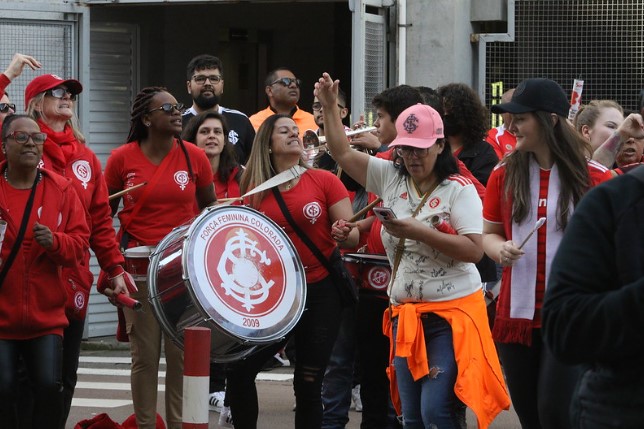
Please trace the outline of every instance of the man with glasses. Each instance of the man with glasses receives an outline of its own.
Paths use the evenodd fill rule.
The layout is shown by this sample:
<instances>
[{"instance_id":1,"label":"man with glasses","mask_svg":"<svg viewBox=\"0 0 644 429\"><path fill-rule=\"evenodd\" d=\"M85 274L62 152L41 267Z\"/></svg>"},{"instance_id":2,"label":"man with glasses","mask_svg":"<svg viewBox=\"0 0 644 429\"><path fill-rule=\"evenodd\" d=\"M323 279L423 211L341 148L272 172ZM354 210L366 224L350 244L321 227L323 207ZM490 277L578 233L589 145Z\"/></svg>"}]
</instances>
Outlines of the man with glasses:
<instances>
[{"instance_id":1,"label":"man with glasses","mask_svg":"<svg viewBox=\"0 0 644 429\"><path fill-rule=\"evenodd\" d=\"M182 119L184 129L191 118L210 109L217 112L224 116L229 129L228 139L235 147L239 162L243 164L247 161L255 135L255 130L246 115L240 111L224 107L219 104L224 91L223 64L219 58L208 54L204 54L194 57L187 66L187 91L192 96L193 102L192 106L184 112Z\"/></svg>"},{"instance_id":2,"label":"man with glasses","mask_svg":"<svg viewBox=\"0 0 644 429\"><path fill-rule=\"evenodd\" d=\"M34 70L38 69L42 66L36 59L30 56L17 53L15 53L8 67L0 76L0 126L3 122L5 117L14 114L16 110L15 104L11 103L9 98L5 91L6 87L17 77L22 73L25 65L27 65Z\"/></svg>"},{"instance_id":3,"label":"man with glasses","mask_svg":"<svg viewBox=\"0 0 644 429\"><path fill-rule=\"evenodd\" d=\"M301 137L307 129L316 130L317 126L312 114L301 109L297 106L300 96L301 81L295 77L294 73L288 69L284 68L278 68L269 73L265 82L265 92L269 101L269 107L256 113L249 118L256 131L266 118L274 114L284 114L289 116L296 122Z\"/></svg>"}]
</instances>

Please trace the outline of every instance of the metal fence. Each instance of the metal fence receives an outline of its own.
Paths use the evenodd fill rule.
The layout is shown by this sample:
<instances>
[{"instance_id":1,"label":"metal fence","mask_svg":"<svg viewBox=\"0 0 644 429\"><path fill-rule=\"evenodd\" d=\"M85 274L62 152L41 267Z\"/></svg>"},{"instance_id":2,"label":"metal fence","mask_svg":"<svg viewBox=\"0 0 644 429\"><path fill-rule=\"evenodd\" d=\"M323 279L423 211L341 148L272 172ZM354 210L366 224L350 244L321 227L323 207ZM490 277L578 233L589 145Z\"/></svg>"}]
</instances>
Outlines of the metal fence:
<instances>
[{"instance_id":1,"label":"metal fence","mask_svg":"<svg viewBox=\"0 0 644 429\"><path fill-rule=\"evenodd\" d=\"M571 95L574 79L584 80L582 103L595 99L612 99L621 104L626 111L638 110L640 92L644 85L644 0L515 0L515 42L493 42L487 44L485 101L488 106L495 104L505 90L515 87L521 80L531 77L546 77L556 81Z\"/></svg>"}]
</instances>

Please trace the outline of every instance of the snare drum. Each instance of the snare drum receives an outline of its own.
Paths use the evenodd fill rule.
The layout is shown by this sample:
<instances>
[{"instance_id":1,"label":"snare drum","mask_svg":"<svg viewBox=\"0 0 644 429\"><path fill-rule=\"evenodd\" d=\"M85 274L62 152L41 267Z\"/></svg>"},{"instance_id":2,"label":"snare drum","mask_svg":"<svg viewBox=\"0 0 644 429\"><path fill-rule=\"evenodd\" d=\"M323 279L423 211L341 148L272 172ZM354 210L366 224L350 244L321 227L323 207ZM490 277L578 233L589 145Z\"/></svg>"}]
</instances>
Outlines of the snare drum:
<instances>
[{"instance_id":1,"label":"snare drum","mask_svg":"<svg viewBox=\"0 0 644 429\"><path fill-rule=\"evenodd\" d=\"M351 274L359 288L373 291L386 292L391 276L391 269L386 255L354 253L349 253L342 256L345 266Z\"/></svg>"},{"instance_id":2,"label":"snare drum","mask_svg":"<svg viewBox=\"0 0 644 429\"><path fill-rule=\"evenodd\" d=\"M296 325L303 311L306 297L306 282L304 269L293 244L281 228L270 219L250 208L241 206L210 207L190 223L176 228L161 241L151 256L148 272L150 300L153 310L163 330L178 346L183 347L183 334L186 327L201 326L211 328L211 360L218 362L231 362L249 355L260 347L280 341Z\"/></svg>"},{"instance_id":3,"label":"snare drum","mask_svg":"<svg viewBox=\"0 0 644 429\"><path fill-rule=\"evenodd\" d=\"M138 246L127 249L124 251L125 267L126 271L131 274L135 281L145 281L147 277L149 262L149 258L155 248L152 246Z\"/></svg>"}]
</instances>

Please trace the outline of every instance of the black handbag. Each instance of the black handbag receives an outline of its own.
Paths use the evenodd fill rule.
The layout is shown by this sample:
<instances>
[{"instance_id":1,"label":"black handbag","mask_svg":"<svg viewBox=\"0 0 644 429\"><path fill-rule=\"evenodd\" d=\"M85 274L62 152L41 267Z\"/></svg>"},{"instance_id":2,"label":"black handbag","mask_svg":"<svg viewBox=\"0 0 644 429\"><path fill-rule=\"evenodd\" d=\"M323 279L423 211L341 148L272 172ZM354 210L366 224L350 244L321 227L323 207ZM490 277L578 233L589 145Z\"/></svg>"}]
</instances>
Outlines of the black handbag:
<instances>
[{"instance_id":1,"label":"black handbag","mask_svg":"<svg viewBox=\"0 0 644 429\"><path fill-rule=\"evenodd\" d=\"M344 265L339 249L336 247L333 252L329 261L320 250L303 232L297 225L291 215L279 191L275 187L271 189L284 216L298 236L307 246L320 262L327 270L333 278L336 287L342 299L343 305L347 307L356 305L358 301L358 289L352 277Z\"/></svg>"}]
</instances>

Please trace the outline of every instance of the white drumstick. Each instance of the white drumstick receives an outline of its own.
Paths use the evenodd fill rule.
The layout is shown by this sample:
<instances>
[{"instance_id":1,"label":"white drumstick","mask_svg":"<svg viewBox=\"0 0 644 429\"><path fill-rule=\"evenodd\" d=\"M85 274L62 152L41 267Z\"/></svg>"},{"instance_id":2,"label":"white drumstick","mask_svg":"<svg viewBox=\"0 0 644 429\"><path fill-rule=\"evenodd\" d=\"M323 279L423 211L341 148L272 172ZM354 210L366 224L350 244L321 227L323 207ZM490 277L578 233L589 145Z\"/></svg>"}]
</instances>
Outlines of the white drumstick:
<instances>
[{"instance_id":1,"label":"white drumstick","mask_svg":"<svg viewBox=\"0 0 644 429\"><path fill-rule=\"evenodd\" d=\"M361 128L344 132L347 137L364 133L371 132L376 130L376 127L364 127L366 128ZM320 145L321 144L325 144L326 142L326 137L324 136L320 136L318 137Z\"/></svg>"},{"instance_id":2,"label":"white drumstick","mask_svg":"<svg viewBox=\"0 0 644 429\"><path fill-rule=\"evenodd\" d=\"M519 246L518 249L521 250L523 246L524 246L534 233L536 231L545 223L546 219L547 218L543 217L539 219L538 220L534 227Z\"/></svg>"}]
</instances>

